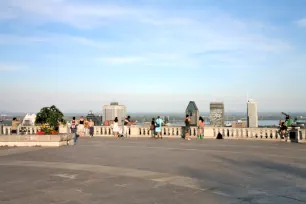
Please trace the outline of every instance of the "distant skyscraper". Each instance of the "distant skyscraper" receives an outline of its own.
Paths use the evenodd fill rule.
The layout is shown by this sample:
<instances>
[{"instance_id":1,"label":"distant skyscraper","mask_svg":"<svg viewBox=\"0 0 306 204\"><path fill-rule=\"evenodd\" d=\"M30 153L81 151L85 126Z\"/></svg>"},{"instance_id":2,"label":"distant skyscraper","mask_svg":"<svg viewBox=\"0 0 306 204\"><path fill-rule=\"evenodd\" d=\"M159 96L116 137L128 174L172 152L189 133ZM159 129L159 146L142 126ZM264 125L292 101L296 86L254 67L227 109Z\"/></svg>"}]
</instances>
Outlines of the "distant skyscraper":
<instances>
[{"instance_id":1,"label":"distant skyscraper","mask_svg":"<svg viewBox=\"0 0 306 204\"><path fill-rule=\"evenodd\" d=\"M199 113L199 108L198 110L197 106L194 101L190 101L187 107L186 112L186 116L188 113L189 117L190 115L191 121L190 125L195 126L198 124L200 114Z\"/></svg>"},{"instance_id":2,"label":"distant skyscraper","mask_svg":"<svg viewBox=\"0 0 306 204\"><path fill-rule=\"evenodd\" d=\"M248 100L247 107L247 126L250 128L257 128L258 126L258 117L257 102L256 102L252 100Z\"/></svg>"},{"instance_id":3,"label":"distant skyscraper","mask_svg":"<svg viewBox=\"0 0 306 204\"><path fill-rule=\"evenodd\" d=\"M103 121L112 121L116 118L114 117L118 117L119 122L121 123L121 122L126 116L126 107L123 105L119 105L119 103L117 102L113 102L109 105L104 105L103 110Z\"/></svg>"},{"instance_id":4,"label":"distant skyscraper","mask_svg":"<svg viewBox=\"0 0 306 204\"><path fill-rule=\"evenodd\" d=\"M210 124L211 126L222 127L224 126L224 103L220 102L214 102L210 103Z\"/></svg>"}]
</instances>

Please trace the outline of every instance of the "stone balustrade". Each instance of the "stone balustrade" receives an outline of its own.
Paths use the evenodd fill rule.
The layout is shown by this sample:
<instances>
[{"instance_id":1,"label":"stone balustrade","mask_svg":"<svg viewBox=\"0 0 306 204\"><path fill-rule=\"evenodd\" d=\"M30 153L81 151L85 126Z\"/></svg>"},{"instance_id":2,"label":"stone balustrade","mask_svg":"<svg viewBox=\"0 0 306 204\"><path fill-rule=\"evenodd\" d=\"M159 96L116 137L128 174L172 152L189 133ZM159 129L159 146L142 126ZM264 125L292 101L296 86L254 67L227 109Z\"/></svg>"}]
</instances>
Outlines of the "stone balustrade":
<instances>
[{"instance_id":1,"label":"stone balustrade","mask_svg":"<svg viewBox=\"0 0 306 204\"><path fill-rule=\"evenodd\" d=\"M274 141L277 140L281 140L278 128L243 128L221 127L213 127L207 126L204 130L204 138L210 138L212 139L217 137L218 133L222 134L224 139L239 139L262 140L270 140ZM128 129L128 137L150 137L152 133L149 126L129 126ZM162 133L164 137L182 137L184 133L184 127L178 126L166 126L162 128ZM94 126L94 136L113 136L113 129L109 126ZM36 134L39 127L19 127L17 134L26 135ZM298 134L299 142L306 142L306 129L297 128ZM3 126L3 135L11 135L11 126ZM190 136L197 136L197 127L190 127ZM60 133L69 133L69 128L64 126L60 128Z\"/></svg>"}]
</instances>

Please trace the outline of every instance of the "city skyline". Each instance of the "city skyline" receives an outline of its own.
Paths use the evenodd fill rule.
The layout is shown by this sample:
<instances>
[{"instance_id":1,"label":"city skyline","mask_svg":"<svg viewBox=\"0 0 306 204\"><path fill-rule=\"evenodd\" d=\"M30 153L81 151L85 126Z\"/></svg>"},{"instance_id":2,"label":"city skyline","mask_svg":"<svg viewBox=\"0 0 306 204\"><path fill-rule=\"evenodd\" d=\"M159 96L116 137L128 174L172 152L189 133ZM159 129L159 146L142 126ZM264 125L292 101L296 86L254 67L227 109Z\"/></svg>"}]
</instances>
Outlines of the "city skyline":
<instances>
[{"instance_id":1,"label":"city skyline","mask_svg":"<svg viewBox=\"0 0 306 204\"><path fill-rule=\"evenodd\" d=\"M183 112L190 101L195 101L201 112L209 112L209 102L224 102L225 112L245 112L248 95L258 102L258 112L306 112L306 95L302 93L305 86L306 42L306 4L305 0L283 1L272 1L260 0L256 1L230 0L217 1L210 0L170 1L134 0L101 1L93 0L1 0L0 5L0 112L38 112L40 108L54 104L63 112L84 112L101 110L102 106L114 101L124 104L129 112Z\"/></svg>"}]
</instances>

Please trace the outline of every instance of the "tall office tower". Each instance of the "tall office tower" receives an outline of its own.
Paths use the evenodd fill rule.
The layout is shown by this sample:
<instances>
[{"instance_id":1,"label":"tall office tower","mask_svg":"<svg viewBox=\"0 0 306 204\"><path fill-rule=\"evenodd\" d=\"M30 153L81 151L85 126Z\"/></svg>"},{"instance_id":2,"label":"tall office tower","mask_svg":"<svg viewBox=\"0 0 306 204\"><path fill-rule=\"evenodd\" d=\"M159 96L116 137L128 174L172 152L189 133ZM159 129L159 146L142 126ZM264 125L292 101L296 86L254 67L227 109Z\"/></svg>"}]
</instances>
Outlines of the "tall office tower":
<instances>
[{"instance_id":1,"label":"tall office tower","mask_svg":"<svg viewBox=\"0 0 306 204\"><path fill-rule=\"evenodd\" d=\"M211 103L210 104L210 125L212 126L219 127L223 127L224 125L224 103L222 102L213 102Z\"/></svg>"},{"instance_id":2,"label":"tall office tower","mask_svg":"<svg viewBox=\"0 0 306 204\"><path fill-rule=\"evenodd\" d=\"M191 121L190 125L193 126L197 126L199 119L200 114L199 113L199 108L198 110L197 106L194 101L190 101L186 109L186 115L188 114L190 117Z\"/></svg>"},{"instance_id":3,"label":"tall office tower","mask_svg":"<svg viewBox=\"0 0 306 204\"><path fill-rule=\"evenodd\" d=\"M119 122L121 123L121 122L126 116L126 107L123 105L119 105L119 103L117 102L113 102L109 105L104 105L103 110L103 121L112 121L116 118L114 117L118 117Z\"/></svg>"},{"instance_id":4,"label":"tall office tower","mask_svg":"<svg viewBox=\"0 0 306 204\"><path fill-rule=\"evenodd\" d=\"M253 100L248 100L247 107L247 126L250 128L257 128L258 126L258 117L257 102L256 102Z\"/></svg>"}]
</instances>

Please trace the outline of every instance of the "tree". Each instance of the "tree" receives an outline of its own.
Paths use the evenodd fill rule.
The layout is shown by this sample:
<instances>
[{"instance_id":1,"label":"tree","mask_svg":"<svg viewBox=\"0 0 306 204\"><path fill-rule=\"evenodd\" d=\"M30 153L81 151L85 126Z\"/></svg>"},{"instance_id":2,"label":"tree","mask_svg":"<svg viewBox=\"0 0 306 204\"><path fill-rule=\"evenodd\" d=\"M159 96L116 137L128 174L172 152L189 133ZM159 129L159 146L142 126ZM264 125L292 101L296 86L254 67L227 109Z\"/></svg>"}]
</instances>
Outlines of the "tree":
<instances>
[{"instance_id":1,"label":"tree","mask_svg":"<svg viewBox=\"0 0 306 204\"><path fill-rule=\"evenodd\" d=\"M66 121L62 118L64 117L63 113L55 106L53 105L50 107L43 107L37 115L35 123L38 124L42 125L43 124L48 124L53 130L58 131L59 127L58 127L60 122L61 123L66 124Z\"/></svg>"}]
</instances>

